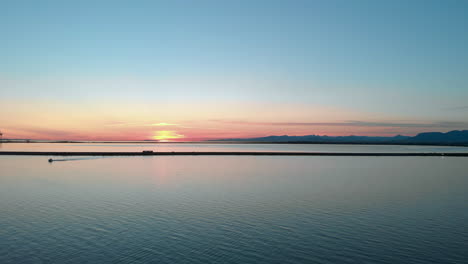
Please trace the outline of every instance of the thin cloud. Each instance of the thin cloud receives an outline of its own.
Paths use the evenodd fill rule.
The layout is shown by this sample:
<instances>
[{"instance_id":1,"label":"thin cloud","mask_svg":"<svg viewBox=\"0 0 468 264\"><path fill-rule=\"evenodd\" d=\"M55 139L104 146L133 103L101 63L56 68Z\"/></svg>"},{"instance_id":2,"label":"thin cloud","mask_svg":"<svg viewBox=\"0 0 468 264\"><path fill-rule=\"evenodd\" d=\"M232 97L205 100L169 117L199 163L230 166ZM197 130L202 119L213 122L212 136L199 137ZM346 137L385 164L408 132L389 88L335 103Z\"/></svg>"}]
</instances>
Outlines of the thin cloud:
<instances>
[{"instance_id":1,"label":"thin cloud","mask_svg":"<svg viewBox=\"0 0 468 264\"><path fill-rule=\"evenodd\" d=\"M111 123L105 125L107 126L121 127L128 126L136 127L141 126L180 126L179 124L165 123L166 122L156 123L152 123L148 124L144 123L128 122L115 122Z\"/></svg>"},{"instance_id":2,"label":"thin cloud","mask_svg":"<svg viewBox=\"0 0 468 264\"><path fill-rule=\"evenodd\" d=\"M107 124L104 126L124 127L122 126L138 126L142 124L137 123L121 122L114 122L112 123Z\"/></svg>"},{"instance_id":3,"label":"thin cloud","mask_svg":"<svg viewBox=\"0 0 468 264\"><path fill-rule=\"evenodd\" d=\"M468 106L457 106L455 107L449 107L443 108L443 110L454 111L468 111Z\"/></svg>"},{"instance_id":4,"label":"thin cloud","mask_svg":"<svg viewBox=\"0 0 468 264\"><path fill-rule=\"evenodd\" d=\"M78 132L61 130L50 129L44 128L33 128L28 127L24 128L20 128L10 129L15 132L12 134L26 135L28 136L20 136L23 138L46 139L52 138L61 140L64 139L76 138L81 136L82 135Z\"/></svg>"},{"instance_id":5,"label":"thin cloud","mask_svg":"<svg viewBox=\"0 0 468 264\"><path fill-rule=\"evenodd\" d=\"M445 121L425 123L416 123L394 122L380 122L358 121L332 122L254 122L238 120L212 120L210 121L227 124L252 125L275 126L336 126L359 127L389 127L412 128L447 128L462 127L460 128L468 127L468 122L455 122Z\"/></svg>"},{"instance_id":6,"label":"thin cloud","mask_svg":"<svg viewBox=\"0 0 468 264\"><path fill-rule=\"evenodd\" d=\"M161 122L163 123L146 124L145 126L179 126L179 124L175 124L167 123Z\"/></svg>"}]
</instances>

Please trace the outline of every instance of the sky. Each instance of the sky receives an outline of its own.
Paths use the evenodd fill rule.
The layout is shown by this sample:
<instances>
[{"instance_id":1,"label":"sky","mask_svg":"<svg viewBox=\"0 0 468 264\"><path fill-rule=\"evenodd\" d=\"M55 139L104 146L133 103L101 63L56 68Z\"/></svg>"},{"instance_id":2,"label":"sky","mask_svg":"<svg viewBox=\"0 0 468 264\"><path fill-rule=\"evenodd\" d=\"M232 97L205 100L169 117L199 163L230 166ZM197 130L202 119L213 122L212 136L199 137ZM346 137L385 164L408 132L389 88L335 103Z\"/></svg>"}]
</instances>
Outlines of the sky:
<instances>
[{"instance_id":1,"label":"sky","mask_svg":"<svg viewBox=\"0 0 468 264\"><path fill-rule=\"evenodd\" d=\"M429 1L333 0L321 1L237 0L229 1L209 0L128 1L110 0L52 1L0 0L0 129L6 138L66 140L146 140L183 141L225 138L242 138L275 135L366 135L371 136L414 135L421 132L468 129L468 1Z\"/></svg>"}]
</instances>

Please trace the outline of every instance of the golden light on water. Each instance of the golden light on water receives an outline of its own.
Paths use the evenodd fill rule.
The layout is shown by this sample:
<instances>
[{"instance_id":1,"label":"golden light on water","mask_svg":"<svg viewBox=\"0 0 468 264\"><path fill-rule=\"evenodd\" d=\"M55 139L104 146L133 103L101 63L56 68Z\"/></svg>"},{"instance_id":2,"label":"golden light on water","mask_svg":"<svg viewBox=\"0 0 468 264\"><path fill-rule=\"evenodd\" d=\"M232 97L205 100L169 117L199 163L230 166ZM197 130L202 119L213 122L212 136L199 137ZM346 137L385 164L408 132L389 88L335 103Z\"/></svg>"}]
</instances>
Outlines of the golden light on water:
<instances>
[{"instance_id":1,"label":"golden light on water","mask_svg":"<svg viewBox=\"0 0 468 264\"><path fill-rule=\"evenodd\" d=\"M186 136L177 133L176 131L155 131L155 136L154 134L153 139L159 140L162 141L170 141L174 139L178 139L183 138Z\"/></svg>"}]
</instances>

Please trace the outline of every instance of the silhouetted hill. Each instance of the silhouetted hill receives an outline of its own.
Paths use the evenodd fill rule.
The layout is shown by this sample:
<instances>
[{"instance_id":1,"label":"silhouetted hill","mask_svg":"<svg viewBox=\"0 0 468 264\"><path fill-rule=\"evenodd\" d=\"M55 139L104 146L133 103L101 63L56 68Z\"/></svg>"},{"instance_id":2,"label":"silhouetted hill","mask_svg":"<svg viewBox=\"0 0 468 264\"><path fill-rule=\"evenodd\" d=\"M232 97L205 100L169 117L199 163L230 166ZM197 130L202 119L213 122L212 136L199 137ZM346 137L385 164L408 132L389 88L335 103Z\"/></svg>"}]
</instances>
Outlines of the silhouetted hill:
<instances>
[{"instance_id":1,"label":"silhouetted hill","mask_svg":"<svg viewBox=\"0 0 468 264\"><path fill-rule=\"evenodd\" d=\"M446 145L468 145L468 130L464 130L460 131L456 130L445 133L433 132L421 133L413 137L399 135L392 137L385 137L353 136L339 136L335 137L329 136L309 135L303 136L290 136L286 135L278 136L272 136L253 138L240 138L217 140L213 141L250 142L271 143L332 143L355 144L423 144Z\"/></svg>"},{"instance_id":2,"label":"silhouetted hill","mask_svg":"<svg viewBox=\"0 0 468 264\"><path fill-rule=\"evenodd\" d=\"M415 136L408 139L409 142L416 143L429 143L446 144L444 143L451 144L468 144L468 130L456 130L445 133L437 132L433 132L421 133Z\"/></svg>"},{"instance_id":3,"label":"silhouetted hill","mask_svg":"<svg viewBox=\"0 0 468 264\"><path fill-rule=\"evenodd\" d=\"M375 143L396 141L408 139L411 137L403 136L399 135L394 137L379 137L357 136L340 136L336 137L328 136L310 135L302 136L293 136L283 135L281 136L271 136L255 138L244 138L216 140L217 141L223 141L262 142L284 143L289 142L296 142L319 143Z\"/></svg>"}]
</instances>

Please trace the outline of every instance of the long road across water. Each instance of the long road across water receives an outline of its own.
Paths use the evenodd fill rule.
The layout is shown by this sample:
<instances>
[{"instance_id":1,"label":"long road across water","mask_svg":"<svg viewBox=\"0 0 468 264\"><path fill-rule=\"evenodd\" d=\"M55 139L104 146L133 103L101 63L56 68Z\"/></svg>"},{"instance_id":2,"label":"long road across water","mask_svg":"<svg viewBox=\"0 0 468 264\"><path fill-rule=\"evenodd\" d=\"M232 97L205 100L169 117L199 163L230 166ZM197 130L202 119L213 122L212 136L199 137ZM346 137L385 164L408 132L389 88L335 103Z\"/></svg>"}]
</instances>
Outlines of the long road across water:
<instances>
[{"instance_id":1,"label":"long road across water","mask_svg":"<svg viewBox=\"0 0 468 264\"><path fill-rule=\"evenodd\" d=\"M18 151L0 151L0 155L41 156L436 156L459 157L468 157L468 152L462 153L451 152L447 153L436 152L412 153L407 152L403 153L396 153L388 152L384 153L376 152L371 153L361 152L275 152L211 152L155 152L151 151L135 152L56 152Z\"/></svg>"}]
</instances>

